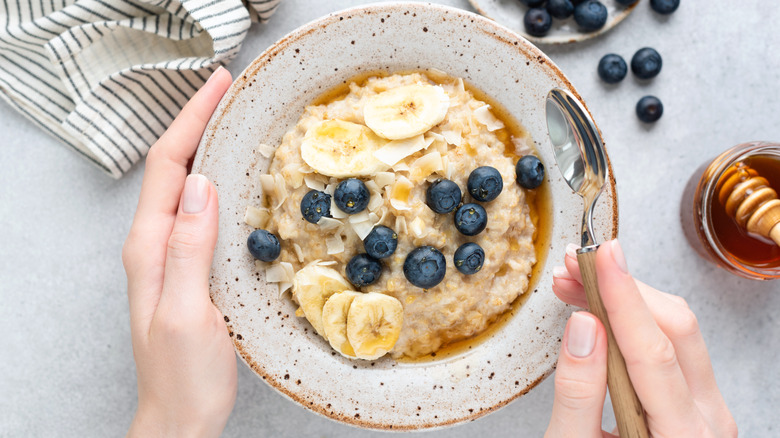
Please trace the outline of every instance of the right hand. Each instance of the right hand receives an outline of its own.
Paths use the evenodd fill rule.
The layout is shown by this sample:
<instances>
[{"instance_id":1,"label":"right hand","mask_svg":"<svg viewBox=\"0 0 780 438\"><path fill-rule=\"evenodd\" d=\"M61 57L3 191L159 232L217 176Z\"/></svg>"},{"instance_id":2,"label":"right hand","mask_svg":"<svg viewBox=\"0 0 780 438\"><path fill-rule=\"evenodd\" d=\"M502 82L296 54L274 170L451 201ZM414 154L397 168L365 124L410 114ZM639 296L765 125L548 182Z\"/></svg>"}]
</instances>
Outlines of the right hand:
<instances>
[{"instance_id":1,"label":"right hand","mask_svg":"<svg viewBox=\"0 0 780 438\"><path fill-rule=\"evenodd\" d=\"M602 245L597 252L596 267L600 291L615 338L624 357L631 381L647 415L648 426L653 437L737 437L737 427L717 386L708 353L695 316L682 298L662 292L633 279L627 270L625 260L617 239ZM576 312L571 317L566 328L555 377L555 397L551 419L545 438L575 437L579 438L614 437L601 429L602 411L606 393L607 342L605 329L599 320L589 312ZM560 299L569 304L584 308L588 307L574 247L570 244L565 259L565 266L554 269L553 290Z\"/></svg>"}]
</instances>

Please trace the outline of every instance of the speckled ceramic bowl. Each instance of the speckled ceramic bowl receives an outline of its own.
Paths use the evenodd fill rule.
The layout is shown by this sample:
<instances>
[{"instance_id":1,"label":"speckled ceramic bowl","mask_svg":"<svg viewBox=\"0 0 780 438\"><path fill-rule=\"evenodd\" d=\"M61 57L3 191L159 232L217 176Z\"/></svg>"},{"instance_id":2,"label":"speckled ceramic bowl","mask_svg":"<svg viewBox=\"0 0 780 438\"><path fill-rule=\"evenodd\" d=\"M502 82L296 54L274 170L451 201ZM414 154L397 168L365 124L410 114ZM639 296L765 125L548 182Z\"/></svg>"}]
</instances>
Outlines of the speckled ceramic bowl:
<instances>
[{"instance_id":1,"label":"speckled ceramic bowl","mask_svg":"<svg viewBox=\"0 0 780 438\"><path fill-rule=\"evenodd\" d=\"M418 3L397 3L359 7L330 15L294 31L263 53L235 80L211 120L199 148L192 171L206 175L216 184L220 201L220 227L211 280L212 299L224 315L239 355L267 384L308 409L341 422L367 428L403 430L441 427L475 419L503 406L527 392L553 371L565 322L571 310L556 299L551 290L552 266L562 260L566 243L577 241L583 203L562 180L551 153L544 114L546 94L554 86L574 91L568 80L541 51L513 32L481 16L451 8ZM256 203L261 191L256 177L267 170L270 162L255 151L259 143L278 145L284 132L294 125L307 104L318 95L360 73L375 70L393 71L435 68L466 79L499 102L532 134L546 169L553 205L552 232L548 260L540 260L541 268L529 298L494 335L464 353L440 360L420 363L400 363L386 357L373 362L348 360L335 353L327 342L314 333L305 319L294 317L296 307L288 297L278 298L276 285L268 286L245 247L250 228L242 220L247 204ZM617 233L617 211L614 181L610 182L597 210L596 228L604 239Z\"/></svg>"},{"instance_id":2,"label":"speckled ceramic bowl","mask_svg":"<svg viewBox=\"0 0 780 438\"><path fill-rule=\"evenodd\" d=\"M635 8L639 4L639 0L631 6L624 6L613 0L601 0L606 7L608 12L607 23L600 29L593 32L581 32L572 16L564 20L554 19L549 33L541 38L525 33L524 20L525 14L529 8L519 0L468 0L479 13L500 23L516 31L531 41L537 44L566 44L584 41L601 35L612 29L626 18Z\"/></svg>"}]
</instances>

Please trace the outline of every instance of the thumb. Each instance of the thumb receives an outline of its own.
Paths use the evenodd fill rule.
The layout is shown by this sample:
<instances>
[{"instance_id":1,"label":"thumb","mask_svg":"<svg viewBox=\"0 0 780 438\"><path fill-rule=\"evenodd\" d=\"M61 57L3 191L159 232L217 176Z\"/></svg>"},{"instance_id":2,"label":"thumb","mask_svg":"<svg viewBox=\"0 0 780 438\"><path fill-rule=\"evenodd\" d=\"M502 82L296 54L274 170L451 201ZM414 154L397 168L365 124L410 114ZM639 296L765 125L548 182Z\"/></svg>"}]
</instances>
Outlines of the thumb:
<instances>
[{"instance_id":1,"label":"thumb","mask_svg":"<svg viewBox=\"0 0 780 438\"><path fill-rule=\"evenodd\" d=\"M606 395L607 347L606 333L603 326L594 315L586 312L574 312L567 323L555 376L555 396L550 423L545 438L583 437L588 438L602 437L601 423L603 407Z\"/></svg>"},{"instance_id":2,"label":"thumb","mask_svg":"<svg viewBox=\"0 0 780 438\"><path fill-rule=\"evenodd\" d=\"M160 300L161 305L168 305L183 310L194 305L211 304L209 300L209 277L218 231L218 203L216 190L205 176L191 173L186 179L174 225L168 241L163 288Z\"/></svg>"}]
</instances>

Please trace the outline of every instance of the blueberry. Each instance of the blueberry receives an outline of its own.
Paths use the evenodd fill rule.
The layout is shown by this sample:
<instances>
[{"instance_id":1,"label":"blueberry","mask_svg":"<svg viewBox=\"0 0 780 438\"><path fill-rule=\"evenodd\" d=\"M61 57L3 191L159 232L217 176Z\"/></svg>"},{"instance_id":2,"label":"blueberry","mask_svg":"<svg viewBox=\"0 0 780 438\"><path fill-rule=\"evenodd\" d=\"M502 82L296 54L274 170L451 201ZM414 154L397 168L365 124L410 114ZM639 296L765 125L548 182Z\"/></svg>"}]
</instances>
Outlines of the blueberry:
<instances>
[{"instance_id":1,"label":"blueberry","mask_svg":"<svg viewBox=\"0 0 780 438\"><path fill-rule=\"evenodd\" d=\"M454 263L456 268L462 273L468 275L474 274L482 269L485 257L484 251L478 244L469 242L462 245L454 252Z\"/></svg>"},{"instance_id":2,"label":"blueberry","mask_svg":"<svg viewBox=\"0 0 780 438\"><path fill-rule=\"evenodd\" d=\"M365 209L369 203L370 197L369 191L361 179L349 178L339 183L334 192L334 201L337 207L346 213L351 214L359 213Z\"/></svg>"},{"instance_id":3,"label":"blueberry","mask_svg":"<svg viewBox=\"0 0 780 438\"><path fill-rule=\"evenodd\" d=\"M602 57L598 65L598 73L601 79L606 82L612 84L617 83L623 80L627 73L627 65L624 59L620 56L616 54L608 54Z\"/></svg>"},{"instance_id":4,"label":"blueberry","mask_svg":"<svg viewBox=\"0 0 780 438\"><path fill-rule=\"evenodd\" d=\"M676 11L680 4L680 0L650 0L650 5L652 9L656 12L660 14L667 15L672 13Z\"/></svg>"},{"instance_id":5,"label":"blueberry","mask_svg":"<svg viewBox=\"0 0 780 438\"><path fill-rule=\"evenodd\" d=\"M252 232L247 239L248 250L255 258L265 262L270 262L278 258L281 250L278 238L273 234L265 230L259 229Z\"/></svg>"},{"instance_id":6,"label":"blueberry","mask_svg":"<svg viewBox=\"0 0 780 438\"><path fill-rule=\"evenodd\" d=\"M346 275L349 281L356 287L360 287L372 284L377 281L381 274L382 270L382 265L380 261L373 257L367 254L358 254L349 261L346 266Z\"/></svg>"},{"instance_id":7,"label":"blueberry","mask_svg":"<svg viewBox=\"0 0 780 438\"><path fill-rule=\"evenodd\" d=\"M445 214L454 211L460 203L462 194L458 185L452 181L445 179L439 179L431 184L426 191L426 203L435 213Z\"/></svg>"},{"instance_id":8,"label":"blueberry","mask_svg":"<svg viewBox=\"0 0 780 438\"><path fill-rule=\"evenodd\" d=\"M663 113L663 104L656 96L643 96L638 102L636 106L636 114L641 121L647 123L653 123L660 119Z\"/></svg>"},{"instance_id":9,"label":"blueberry","mask_svg":"<svg viewBox=\"0 0 780 438\"><path fill-rule=\"evenodd\" d=\"M301 202L301 212L304 218L308 221L315 224L323 217L331 217L330 210L331 200L331 196L323 191L311 190L304 196Z\"/></svg>"},{"instance_id":10,"label":"blueberry","mask_svg":"<svg viewBox=\"0 0 780 438\"><path fill-rule=\"evenodd\" d=\"M455 227L464 235L471 236L478 234L485 229L487 222L487 214L485 210L481 205L473 203L467 203L458 208L454 216Z\"/></svg>"},{"instance_id":11,"label":"blueberry","mask_svg":"<svg viewBox=\"0 0 780 438\"><path fill-rule=\"evenodd\" d=\"M574 19L581 29L588 32L601 29L605 24L607 20L607 9L600 1L594 0L588 0L576 6L574 12Z\"/></svg>"},{"instance_id":12,"label":"blueberry","mask_svg":"<svg viewBox=\"0 0 780 438\"><path fill-rule=\"evenodd\" d=\"M418 287L425 289L432 288L442 281L446 272L446 260L442 253L435 248L430 246L421 246L411 251L406 258L403 267L403 271L406 278L409 282Z\"/></svg>"},{"instance_id":13,"label":"blueberry","mask_svg":"<svg viewBox=\"0 0 780 438\"><path fill-rule=\"evenodd\" d=\"M391 229L385 226L380 225L373 228L363 241L366 252L373 257L379 259L387 257L393 254L397 248L398 240L398 235Z\"/></svg>"},{"instance_id":14,"label":"blueberry","mask_svg":"<svg viewBox=\"0 0 780 438\"><path fill-rule=\"evenodd\" d=\"M649 47L645 47L637 51L632 58L631 63L631 69L634 74L641 79L649 79L658 75L662 67L662 59L659 53L655 50Z\"/></svg>"},{"instance_id":15,"label":"blueberry","mask_svg":"<svg viewBox=\"0 0 780 438\"><path fill-rule=\"evenodd\" d=\"M520 2L529 7L534 8L542 6L544 4L545 0L520 0Z\"/></svg>"},{"instance_id":16,"label":"blueberry","mask_svg":"<svg viewBox=\"0 0 780 438\"><path fill-rule=\"evenodd\" d=\"M625 6L630 6L636 3L639 0L616 0L617 2L618 3Z\"/></svg>"},{"instance_id":17,"label":"blueberry","mask_svg":"<svg viewBox=\"0 0 780 438\"><path fill-rule=\"evenodd\" d=\"M540 186L544 180L545 171L544 166L536 156L530 155L523 156L517 163L516 166L517 183L522 187L526 189L534 189Z\"/></svg>"},{"instance_id":18,"label":"blueberry","mask_svg":"<svg viewBox=\"0 0 780 438\"><path fill-rule=\"evenodd\" d=\"M571 0L549 0L546 7L551 16L558 19L564 19L570 17L573 13L574 9L574 5Z\"/></svg>"},{"instance_id":19,"label":"blueberry","mask_svg":"<svg viewBox=\"0 0 780 438\"><path fill-rule=\"evenodd\" d=\"M503 181L501 176L497 169L489 166L482 166L472 171L468 178L467 187L469 192L474 199L483 202L488 202L494 200L501 192L503 188Z\"/></svg>"},{"instance_id":20,"label":"blueberry","mask_svg":"<svg viewBox=\"0 0 780 438\"><path fill-rule=\"evenodd\" d=\"M527 33L531 35L540 37L546 35L549 31L552 25L552 19L549 12L545 9L541 8L531 8L526 13L524 17L524 26Z\"/></svg>"}]
</instances>

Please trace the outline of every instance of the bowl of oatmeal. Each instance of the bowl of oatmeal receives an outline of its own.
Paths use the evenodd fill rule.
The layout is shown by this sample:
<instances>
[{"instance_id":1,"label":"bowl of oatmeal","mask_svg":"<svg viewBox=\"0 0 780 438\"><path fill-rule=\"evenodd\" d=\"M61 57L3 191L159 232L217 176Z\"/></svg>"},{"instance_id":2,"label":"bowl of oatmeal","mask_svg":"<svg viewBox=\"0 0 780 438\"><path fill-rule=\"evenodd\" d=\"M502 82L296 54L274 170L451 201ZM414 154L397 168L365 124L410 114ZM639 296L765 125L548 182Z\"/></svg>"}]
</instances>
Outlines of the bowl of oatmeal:
<instances>
[{"instance_id":1,"label":"bowl of oatmeal","mask_svg":"<svg viewBox=\"0 0 780 438\"><path fill-rule=\"evenodd\" d=\"M263 381L304 407L332 419L368 429L405 430L441 427L479 418L526 393L553 371L569 309L551 293L552 257L562 256L566 243L578 241L582 206L558 173L546 133L544 110L547 91L555 86L577 92L545 55L517 34L477 15L456 9L420 3L365 6L335 13L295 30L258 57L236 80L211 119L192 168L215 182L220 198L220 231L211 278L211 298L224 315L239 356ZM596 210L596 227L604 240L617 234L617 209L614 181L610 182ZM267 261L256 260L247 249L247 237L256 229L266 230L278 238L279 252ZM544 182L534 189L518 184L515 163L532 154L545 166Z\"/></svg>"}]
</instances>

